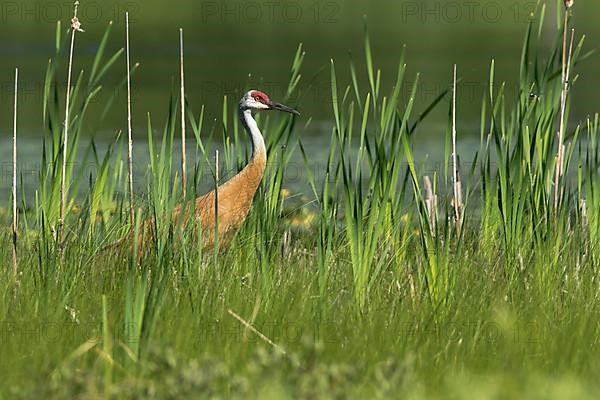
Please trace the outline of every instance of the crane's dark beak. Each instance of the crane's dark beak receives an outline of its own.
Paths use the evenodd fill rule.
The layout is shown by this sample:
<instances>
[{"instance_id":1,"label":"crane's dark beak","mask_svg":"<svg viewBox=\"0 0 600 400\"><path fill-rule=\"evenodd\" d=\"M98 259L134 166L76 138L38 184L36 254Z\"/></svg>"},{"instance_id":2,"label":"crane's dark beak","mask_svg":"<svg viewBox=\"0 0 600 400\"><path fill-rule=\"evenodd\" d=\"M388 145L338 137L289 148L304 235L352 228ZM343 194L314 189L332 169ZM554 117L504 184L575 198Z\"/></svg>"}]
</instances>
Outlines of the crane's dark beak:
<instances>
[{"instance_id":1,"label":"crane's dark beak","mask_svg":"<svg viewBox=\"0 0 600 400\"><path fill-rule=\"evenodd\" d=\"M299 116L300 114L298 111L288 106L284 105L280 103L272 102L268 104L270 108L271 109L286 112Z\"/></svg>"}]
</instances>

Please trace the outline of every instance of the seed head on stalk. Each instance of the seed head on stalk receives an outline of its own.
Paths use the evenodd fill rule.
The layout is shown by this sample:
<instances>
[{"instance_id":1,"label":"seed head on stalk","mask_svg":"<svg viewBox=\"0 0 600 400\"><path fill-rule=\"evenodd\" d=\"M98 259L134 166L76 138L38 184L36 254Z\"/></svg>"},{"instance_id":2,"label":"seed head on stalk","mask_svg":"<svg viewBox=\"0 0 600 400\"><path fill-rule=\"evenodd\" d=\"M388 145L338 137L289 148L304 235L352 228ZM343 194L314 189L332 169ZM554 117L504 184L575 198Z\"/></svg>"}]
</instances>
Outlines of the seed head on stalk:
<instances>
[{"instance_id":1,"label":"seed head on stalk","mask_svg":"<svg viewBox=\"0 0 600 400\"><path fill-rule=\"evenodd\" d=\"M84 32L81 28L81 24L78 18L78 13L79 1L74 1L74 13L71 22L71 42L70 46L68 70L67 87L65 111L64 129L63 136L63 155L61 175L60 196L60 212L58 228L56 236L59 243L59 253L63 255L64 245L63 236L64 232L66 197L67 193L66 184L67 154L70 116L69 113L70 107L71 85L73 58L75 38L75 32Z\"/></svg>"}]
</instances>

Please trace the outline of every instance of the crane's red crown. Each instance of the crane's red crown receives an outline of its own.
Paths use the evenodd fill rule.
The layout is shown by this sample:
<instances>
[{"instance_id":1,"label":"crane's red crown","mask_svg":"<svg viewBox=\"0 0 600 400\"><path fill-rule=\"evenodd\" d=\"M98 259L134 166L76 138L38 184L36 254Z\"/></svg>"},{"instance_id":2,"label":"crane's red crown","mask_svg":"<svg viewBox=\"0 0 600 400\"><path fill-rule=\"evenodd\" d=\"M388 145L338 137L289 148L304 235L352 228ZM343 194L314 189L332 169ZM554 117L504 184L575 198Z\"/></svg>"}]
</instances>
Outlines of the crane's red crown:
<instances>
[{"instance_id":1,"label":"crane's red crown","mask_svg":"<svg viewBox=\"0 0 600 400\"><path fill-rule=\"evenodd\" d=\"M254 90L251 94L252 98L256 101L260 102L260 103L268 105L270 102L270 100L268 96L264 93L260 91L256 90Z\"/></svg>"}]
</instances>

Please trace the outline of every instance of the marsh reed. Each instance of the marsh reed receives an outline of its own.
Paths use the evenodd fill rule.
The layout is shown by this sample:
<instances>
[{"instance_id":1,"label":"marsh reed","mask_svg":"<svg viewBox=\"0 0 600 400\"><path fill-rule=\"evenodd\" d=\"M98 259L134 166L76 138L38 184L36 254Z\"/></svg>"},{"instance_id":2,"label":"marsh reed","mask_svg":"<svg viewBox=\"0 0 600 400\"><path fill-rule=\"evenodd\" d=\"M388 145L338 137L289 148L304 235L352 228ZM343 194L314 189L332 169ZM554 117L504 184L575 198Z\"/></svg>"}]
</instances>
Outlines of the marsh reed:
<instances>
[{"instance_id":1,"label":"marsh reed","mask_svg":"<svg viewBox=\"0 0 600 400\"><path fill-rule=\"evenodd\" d=\"M18 220L17 197L17 176L18 172L17 165L17 127L18 91L19 69L15 67L14 86L14 97L13 118L12 169L12 274L15 281L18 279L18 260L17 256L18 234Z\"/></svg>"},{"instance_id":2,"label":"marsh reed","mask_svg":"<svg viewBox=\"0 0 600 400\"><path fill-rule=\"evenodd\" d=\"M71 30L71 35L68 67L65 109L65 114L63 128L62 167L61 174L60 199L60 216L57 231L57 240L59 249L59 253L63 254L65 243L64 237L65 223L65 217L67 202L67 165L68 153L69 135L70 117L72 80L72 73L75 38L76 32L83 32L78 16L79 1L75 1L74 6L74 11L70 26Z\"/></svg>"},{"instance_id":3,"label":"marsh reed","mask_svg":"<svg viewBox=\"0 0 600 400\"><path fill-rule=\"evenodd\" d=\"M128 134L127 138L128 160L128 185L129 203L130 223L133 228L135 222L134 201L134 197L133 184L134 180L133 173L133 149L132 126L131 95L131 74L130 51L129 17L129 13L125 12L126 34L126 54L127 76L127 130Z\"/></svg>"}]
</instances>

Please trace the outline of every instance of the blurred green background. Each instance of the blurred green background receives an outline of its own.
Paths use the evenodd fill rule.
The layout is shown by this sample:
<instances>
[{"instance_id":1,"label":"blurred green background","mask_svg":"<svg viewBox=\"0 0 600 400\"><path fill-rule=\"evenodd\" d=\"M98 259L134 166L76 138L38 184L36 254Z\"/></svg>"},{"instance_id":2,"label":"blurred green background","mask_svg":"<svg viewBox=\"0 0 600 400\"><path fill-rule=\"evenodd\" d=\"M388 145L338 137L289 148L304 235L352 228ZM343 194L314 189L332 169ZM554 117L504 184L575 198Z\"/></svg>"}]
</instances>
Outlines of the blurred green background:
<instances>
[{"instance_id":1,"label":"blurred green background","mask_svg":"<svg viewBox=\"0 0 600 400\"><path fill-rule=\"evenodd\" d=\"M125 46L125 11L130 13L132 61L142 64L133 78L133 127L138 145L134 147L134 162L138 171L147 171L146 129L147 113L151 115L154 127L159 130L168 116L171 92L178 96L179 74L179 28L184 28L186 83L188 102L197 116L202 105L206 105L204 139L212 127L217 129L217 140L221 137L223 97L227 96L230 113L243 92L251 88L262 89L274 99L290 103L303 113L294 135L301 139L313 163L326 163L332 122L329 62L335 59L340 88L350 84L349 59L354 59L363 93L369 91L364 60L364 22L366 16L376 68L381 68L382 91L389 93L394 82L402 46L406 44L408 68L402 95L407 100L416 73L420 72L420 85L415 101L415 116L437 97L451 82L453 63L457 64L461 81L458 88L458 149L464 160L471 161L479 146L479 120L482 94L486 89L491 58L496 60L496 84L507 81L507 92L514 95L517 83L521 46L536 1L437 1L359 0L337 1L211 1L82 1L79 15L85 32L77 35L75 52L74 77L82 70L89 71L100 40L109 22L113 20L113 30L108 45L110 54ZM18 155L26 193L32 193L37 188L43 126L42 115L42 95L45 68L54 51L56 21L61 20L65 34L73 12L70 1L8 1L1 3L0 80L0 159L3 163L0 196L9 197L14 67L20 67L19 146ZM126 92L120 88L126 73L125 60L122 56L104 79L103 89L86 117L85 134L94 138L100 152L113 140L117 131L127 131ZM450 101L448 97L428 118L414 138L414 154L417 162L429 171L442 173L444 144ZM580 76L571 93L573 104L570 122L571 126L599 109L600 55L594 54L575 69ZM578 36L586 34L586 50L592 50L600 40L600 3L576 0L573 10L573 25ZM292 58L301 42L306 53L298 95L284 100ZM558 36L556 12L562 1L548 0L545 25L542 34L543 45L549 50ZM61 104L65 92L67 55L61 58ZM285 184L293 190L307 189L303 176ZM115 95L117 99L105 119L99 118L106 102ZM304 167L299 156L294 161L301 172ZM174 154L174 162L178 164L180 155ZM80 143L87 148L89 139ZM248 148L244 142L236 145Z\"/></svg>"},{"instance_id":2,"label":"blurred green background","mask_svg":"<svg viewBox=\"0 0 600 400\"><path fill-rule=\"evenodd\" d=\"M421 72L422 84L416 100L419 107L425 105L450 83L453 63L457 63L462 80L459 96L459 124L466 133L477 129L479 110L491 59L496 58L497 81L506 80L509 88L514 88L518 72L520 50L529 15L536 5L536 1L414 1L380 0L317 1L311 0L283 1L187 1L169 2L155 0L133 1L82 1L79 16L86 33L77 36L74 71L89 69L101 36L109 21L115 21L109 47L114 51L124 46L124 12L130 12L132 60L141 62L141 68L134 78L134 126L143 135L147 111L156 119L165 116L171 90L178 85L178 29L184 28L188 99L196 111L205 103L208 117L220 119L223 95L227 95L232 104L249 87L261 88L275 99L282 99L287 82L291 60L298 44L302 42L307 53L299 97L289 101L302 110L304 118L313 117L316 122L328 122L330 115L328 62L332 58L337 61L340 84L347 84L349 51L357 62L359 75L365 76L362 50L364 26L363 17L367 17L376 66L382 69L382 84L384 89L392 86L401 47L406 43L410 82L416 72ZM72 13L69 1L3 1L1 7L0 75L2 83L0 127L3 137L10 132L14 66L21 69L21 92L20 125L22 133L36 134L41 127L41 92L46 64L53 53L55 22L60 19L65 26ZM576 70L581 76L574 89L574 117L580 119L597 110L600 96L596 88L599 82L600 57L594 55ZM588 51L600 41L600 2L575 1L573 25L578 35L586 34ZM116 106L106 120L90 124L90 133L121 130L126 126L124 93L119 93ZM107 78L99 103L108 100L125 74L125 61L122 57ZM556 1L549 0L544 40L550 47L556 35ZM433 124L445 124L448 107L444 106L429 121ZM311 133L319 134L319 124L313 124ZM402 92L408 96L408 87Z\"/></svg>"}]
</instances>

